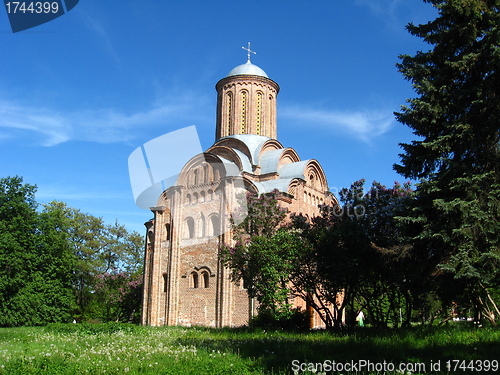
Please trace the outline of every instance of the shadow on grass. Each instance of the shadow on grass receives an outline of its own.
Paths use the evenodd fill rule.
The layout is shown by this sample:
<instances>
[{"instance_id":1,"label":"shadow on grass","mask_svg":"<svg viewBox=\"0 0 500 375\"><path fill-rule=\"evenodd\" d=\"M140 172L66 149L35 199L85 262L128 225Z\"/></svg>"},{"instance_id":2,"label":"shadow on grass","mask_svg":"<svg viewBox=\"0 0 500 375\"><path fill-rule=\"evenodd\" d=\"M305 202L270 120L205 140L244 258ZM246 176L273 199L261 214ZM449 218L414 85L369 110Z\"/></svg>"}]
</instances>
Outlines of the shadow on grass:
<instances>
[{"instance_id":1,"label":"shadow on grass","mask_svg":"<svg viewBox=\"0 0 500 375\"><path fill-rule=\"evenodd\" d=\"M291 372L293 363L322 363L326 361L341 363L356 363L361 360L377 363L392 363L397 367L401 363L424 363L426 367L425 372L429 373L431 363L441 363L441 372L433 371L433 374L448 373L445 369L446 360L468 361L477 360L497 360L500 349L500 330L492 328L482 329L471 329L460 327L417 327L417 328L394 330L385 330L366 328L347 334L324 332L295 333L278 331L263 331L248 329L210 329L198 328L177 340L179 344L196 346L199 350L233 352L242 358L254 360L270 373L275 372ZM208 334L199 334L206 330ZM373 372L356 372L361 373L375 373Z\"/></svg>"}]
</instances>

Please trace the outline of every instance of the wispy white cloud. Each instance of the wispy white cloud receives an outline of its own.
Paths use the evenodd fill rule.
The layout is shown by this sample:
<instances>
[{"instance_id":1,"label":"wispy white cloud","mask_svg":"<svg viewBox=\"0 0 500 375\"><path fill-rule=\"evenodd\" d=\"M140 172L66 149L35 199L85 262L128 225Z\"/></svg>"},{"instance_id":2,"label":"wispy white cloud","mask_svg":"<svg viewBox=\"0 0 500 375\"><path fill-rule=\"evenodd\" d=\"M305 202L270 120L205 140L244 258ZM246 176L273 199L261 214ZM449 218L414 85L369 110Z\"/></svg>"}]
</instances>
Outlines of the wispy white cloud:
<instances>
[{"instance_id":1,"label":"wispy white cloud","mask_svg":"<svg viewBox=\"0 0 500 375\"><path fill-rule=\"evenodd\" d=\"M146 110L128 113L122 110L112 108L67 112L58 108L43 107L39 108L28 105L0 99L0 142L21 137L25 140L28 133L28 139L34 139L34 143L45 146L53 146L71 140L76 140L103 143L115 143L131 141L147 127L164 127L182 119L190 117L190 121L200 119L199 114L204 112L199 109L208 106L208 100L188 92L171 98L163 98L150 105ZM208 108L206 113L212 114L212 109Z\"/></svg>"},{"instance_id":2,"label":"wispy white cloud","mask_svg":"<svg viewBox=\"0 0 500 375\"><path fill-rule=\"evenodd\" d=\"M355 5L367 7L374 16L380 19L389 27L394 29L401 30L401 27L411 22L416 24L428 22L436 13L436 8L429 5L431 4L423 4L418 2L414 2L406 0L355 0Z\"/></svg>"},{"instance_id":3,"label":"wispy white cloud","mask_svg":"<svg viewBox=\"0 0 500 375\"><path fill-rule=\"evenodd\" d=\"M353 111L341 110L333 109L331 110L294 106L288 107L280 107L280 117L285 120L291 122L299 122L308 126L352 136L366 143L370 143L373 139L382 135L389 131L392 125L395 121L390 111L371 110Z\"/></svg>"},{"instance_id":4,"label":"wispy white cloud","mask_svg":"<svg viewBox=\"0 0 500 375\"><path fill-rule=\"evenodd\" d=\"M375 17L381 20L388 28L396 30L401 30L402 27L407 24L410 19L408 4L406 4L400 0L355 0L356 5L367 7Z\"/></svg>"},{"instance_id":5,"label":"wispy white cloud","mask_svg":"<svg viewBox=\"0 0 500 375\"><path fill-rule=\"evenodd\" d=\"M84 23L91 32L94 33L98 42L103 48L113 59L117 64L120 64L121 60L103 20L99 19L99 12L96 11L91 13L85 10L79 10L81 16Z\"/></svg>"},{"instance_id":6,"label":"wispy white cloud","mask_svg":"<svg viewBox=\"0 0 500 375\"><path fill-rule=\"evenodd\" d=\"M46 146L52 146L56 144L64 142L70 139L71 130L72 126L65 117L44 108L36 108L2 100L0 100L0 138L7 139L15 138L19 134L31 133L40 138L40 142Z\"/></svg>"},{"instance_id":7,"label":"wispy white cloud","mask_svg":"<svg viewBox=\"0 0 500 375\"><path fill-rule=\"evenodd\" d=\"M0 142L22 139L29 139L35 144L49 147L72 140L102 143L128 143L140 136L145 129L161 128L168 132L169 126L191 125L194 121L201 122L210 121L213 113L210 100L190 92L186 92L157 100L144 110L133 112L126 112L122 109L109 108L68 112L58 108L40 108L0 99ZM342 110L282 104L279 110L279 118L291 123L298 123L344 134L368 143L374 138L382 135L388 131L395 120L390 110Z\"/></svg>"},{"instance_id":8,"label":"wispy white cloud","mask_svg":"<svg viewBox=\"0 0 500 375\"><path fill-rule=\"evenodd\" d=\"M403 2L400 0L356 0L355 2L357 5L366 6L377 16L385 16L394 17L398 6Z\"/></svg>"}]
</instances>

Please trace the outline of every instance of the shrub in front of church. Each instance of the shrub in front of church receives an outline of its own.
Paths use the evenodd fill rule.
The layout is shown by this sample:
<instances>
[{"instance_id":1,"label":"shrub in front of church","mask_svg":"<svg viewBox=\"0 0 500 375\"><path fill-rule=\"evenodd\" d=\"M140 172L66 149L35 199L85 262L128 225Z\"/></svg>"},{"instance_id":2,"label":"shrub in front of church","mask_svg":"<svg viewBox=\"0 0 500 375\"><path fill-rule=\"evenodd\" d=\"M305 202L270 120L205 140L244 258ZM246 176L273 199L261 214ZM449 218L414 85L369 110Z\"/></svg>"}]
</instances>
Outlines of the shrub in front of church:
<instances>
[{"instance_id":1,"label":"shrub in front of church","mask_svg":"<svg viewBox=\"0 0 500 375\"><path fill-rule=\"evenodd\" d=\"M124 322L139 323L140 319L140 311L139 307L141 302L143 278L142 274L131 274L127 272L118 270L96 275L95 293L96 297L100 304L101 318L104 321Z\"/></svg>"}]
</instances>

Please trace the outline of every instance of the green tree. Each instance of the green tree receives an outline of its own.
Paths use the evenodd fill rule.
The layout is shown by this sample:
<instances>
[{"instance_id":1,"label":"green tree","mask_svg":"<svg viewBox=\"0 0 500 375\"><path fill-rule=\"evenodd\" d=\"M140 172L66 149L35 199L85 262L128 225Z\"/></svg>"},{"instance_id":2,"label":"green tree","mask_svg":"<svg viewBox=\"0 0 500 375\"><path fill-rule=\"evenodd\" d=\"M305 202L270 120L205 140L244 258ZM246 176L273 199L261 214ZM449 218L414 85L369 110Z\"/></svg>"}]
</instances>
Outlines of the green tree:
<instances>
[{"instance_id":1,"label":"green tree","mask_svg":"<svg viewBox=\"0 0 500 375\"><path fill-rule=\"evenodd\" d=\"M360 285L356 299L360 306L366 308L369 314L370 320L375 326L399 325L409 325L415 305L414 294L419 292L421 286L418 262L412 256L411 250L404 226L400 225L398 217L406 213L408 205L413 199L413 191L410 183L401 184L396 181L391 189L375 181L365 194L360 180L354 183L351 189L341 191L341 201L349 206L358 207L356 218L357 224L361 227L361 231L370 243L369 252L365 255L369 262L364 269L366 274Z\"/></svg>"},{"instance_id":2,"label":"green tree","mask_svg":"<svg viewBox=\"0 0 500 375\"><path fill-rule=\"evenodd\" d=\"M36 186L24 184L21 177L0 178L0 262L2 266L0 270L0 326L38 325L53 322L69 322L74 306L72 286L74 258L67 243L66 228L58 215L38 214L35 198Z\"/></svg>"},{"instance_id":3,"label":"green tree","mask_svg":"<svg viewBox=\"0 0 500 375\"><path fill-rule=\"evenodd\" d=\"M36 204L34 194L36 190L35 186L23 183L22 178L18 177L0 179L0 265L0 321L0 326L10 326L21 325L25 323L24 313L18 307L25 298L20 297L29 279L29 268L34 268L37 258L33 247L36 230Z\"/></svg>"},{"instance_id":4,"label":"green tree","mask_svg":"<svg viewBox=\"0 0 500 375\"><path fill-rule=\"evenodd\" d=\"M97 318L116 320L111 314L106 313L110 307L107 301L103 298L102 294L96 295L96 283L100 282L96 276L106 274L117 274L125 270L134 281L142 271L142 263L143 241L142 236L135 232L129 233L124 226L117 223L113 225L108 225L100 218L84 213L61 202L54 201L44 206L44 212L51 215L58 214L64 223L68 244L75 258L73 286L77 307L75 314L82 320ZM134 310L139 311L139 306L135 306Z\"/></svg>"},{"instance_id":5,"label":"green tree","mask_svg":"<svg viewBox=\"0 0 500 375\"><path fill-rule=\"evenodd\" d=\"M245 211L244 219L237 225L233 225L233 244L224 244L220 250L220 257L223 264L231 270L231 276L233 281L242 283L247 290L250 298L256 298L259 303L259 314L268 316L272 319L279 320L288 318L292 313L289 297L290 293L289 282L291 273L295 265L300 249L300 236L283 228L284 220L287 214L287 210L280 207L278 202L279 193L275 191L269 194L258 195L250 194L239 199L246 199L246 204L241 206Z\"/></svg>"},{"instance_id":6,"label":"green tree","mask_svg":"<svg viewBox=\"0 0 500 375\"><path fill-rule=\"evenodd\" d=\"M420 179L413 213L406 217L406 221L414 230L414 246L422 262L427 262L430 269L436 268L440 280L454 279L453 287L442 288L449 301L458 299L475 307L477 320L482 312L493 324L500 314L491 292L499 287L500 275L500 203L500 151L499 147L500 89L500 0L424 0L437 8L439 15L435 20L423 25L408 25L409 32L430 44L433 49L413 55L403 55L398 66L405 78L411 81L418 97L410 100L396 116L400 122L410 127L419 138L409 144L402 144L401 164L395 165L395 169L407 178Z\"/></svg>"},{"instance_id":7,"label":"green tree","mask_svg":"<svg viewBox=\"0 0 500 375\"><path fill-rule=\"evenodd\" d=\"M138 294L142 269L142 237L136 233L129 233L121 224L107 225L101 219L85 214L60 202L51 202L40 209L35 200L36 185L24 184L21 177L0 178L0 326L37 325L53 322L69 322L77 315L85 319L98 318L117 320L117 314L106 314L113 302L103 298L103 293L96 293L97 274L119 274L124 285L110 284L106 287L110 295L120 295L120 320L131 320L139 312L140 304ZM125 268L126 274L119 270Z\"/></svg>"},{"instance_id":8,"label":"green tree","mask_svg":"<svg viewBox=\"0 0 500 375\"><path fill-rule=\"evenodd\" d=\"M411 188L409 183L402 185L396 183L393 188L387 188L376 181L366 192L363 179L353 183L349 189L342 189L340 193L341 205L333 207L324 207L322 216L313 219L311 225L304 224L298 226L304 228L303 234L311 243L310 253L303 258L302 268L293 278L297 293L301 290L311 293L309 303L323 318L327 327L341 328L345 324L352 326L358 310L364 309L373 324L382 326L399 321L399 314L401 306L411 314L411 298L409 287L407 247L405 241L405 237L396 221L396 216L404 212L407 200L411 198Z\"/></svg>"},{"instance_id":9,"label":"green tree","mask_svg":"<svg viewBox=\"0 0 500 375\"><path fill-rule=\"evenodd\" d=\"M344 325L346 307L353 307L354 300L362 280L367 273L363 270L369 262L367 255L370 250L370 243L357 222L349 217L347 212L338 207L325 207L325 211L321 217L314 218L311 226L302 233L311 245L308 252L301 260L302 266L293 276L293 281L296 293L302 293L308 304L319 313L327 328L341 329Z\"/></svg>"}]
</instances>

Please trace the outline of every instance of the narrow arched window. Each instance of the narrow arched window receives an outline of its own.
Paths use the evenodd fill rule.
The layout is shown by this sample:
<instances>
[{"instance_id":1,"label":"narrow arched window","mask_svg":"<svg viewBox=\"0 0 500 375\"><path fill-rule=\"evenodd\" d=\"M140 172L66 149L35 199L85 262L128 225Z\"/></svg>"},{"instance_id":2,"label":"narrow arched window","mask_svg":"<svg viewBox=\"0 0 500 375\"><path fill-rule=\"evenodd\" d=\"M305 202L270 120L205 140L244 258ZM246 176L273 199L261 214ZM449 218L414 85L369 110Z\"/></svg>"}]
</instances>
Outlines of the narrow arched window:
<instances>
[{"instance_id":1,"label":"narrow arched window","mask_svg":"<svg viewBox=\"0 0 500 375\"><path fill-rule=\"evenodd\" d=\"M214 214L215 215L210 216L211 228L211 235L214 236L218 236L220 233L220 228L219 219L218 215Z\"/></svg>"},{"instance_id":2,"label":"narrow arched window","mask_svg":"<svg viewBox=\"0 0 500 375\"><path fill-rule=\"evenodd\" d=\"M199 181L199 169L195 169L193 172L194 176L194 181L193 185L198 185Z\"/></svg>"},{"instance_id":3,"label":"narrow arched window","mask_svg":"<svg viewBox=\"0 0 500 375\"><path fill-rule=\"evenodd\" d=\"M168 291L168 278L167 273L163 273L163 280L164 286L163 291L166 292Z\"/></svg>"},{"instance_id":4,"label":"narrow arched window","mask_svg":"<svg viewBox=\"0 0 500 375\"><path fill-rule=\"evenodd\" d=\"M193 271L191 274L191 287L194 288L199 288L199 280L198 273Z\"/></svg>"},{"instance_id":5,"label":"narrow arched window","mask_svg":"<svg viewBox=\"0 0 500 375\"><path fill-rule=\"evenodd\" d=\"M204 177L203 182L206 183L210 182L210 179L209 168L208 164L204 164L203 169L203 173Z\"/></svg>"},{"instance_id":6,"label":"narrow arched window","mask_svg":"<svg viewBox=\"0 0 500 375\"><path fill-rule=\"evenodd\" d=\"M232 93L230 92L228 92L226 96L227 116L227 134L225 135L229 135L232 134L231 131L233 119L232 114Z\"/></svg>"},{"instance_id":7,"label":"narrow arched window","mask_svg":"<svg viewBox=\"0 0 500 375\"><path fill-rule=\"evenodd\" d=\"M209 273L207 271L203 271L201 275L202 275L203 287L205 288L209 288Z\"/></svg>"},{"instance_id":8,"label":"narrow arched window","mask_svg":"<svg viewBox=\"0 0 500 375\"><path fill-rule=\"evenodd\" d=\"M256 134L259 135L261 134L261 127L262 107L262 99L263 95L262 92L258 92L257 95L257 101L256 116L255 120L256 126Z\"/></svg>"},{"instance_id":9,"label":"narrow arched window","mask_svg":"<svg viewBox=\"0 0 500 375\"><path fill-rule=\"evenodd\" d=\"M205 217L201 214L199 221L199 237L205 237Z\"/></svg>"},{"instance_id":10,"label":"narrow arched window","mask_svg":"<svg viewBox=\"0 0 500 375\"><path fill-rule=\"evenodd\" d=\"M247 120L248 115L247 106L248 92L244 90L241 93L241 122L240 133L242 134L246 134Z\"/></svg>"},{"instance_id":11,"label":"narrow arched window","mask_svg":"<svg viewBox=\"0 0 500 375\"><path fill-rule=\"evenodd\" d=\"M186 238L194 238L195 236L195 225L194 220L192 217L188 217L185 222L186 222Z\"/></svg>"},{"instance_id":12,"label":"narrow arched window","mask_svg":"<svg viewBox=\"0 0 500 375\"><path fill-rule=\"evenodd\" d=\"M269 95L268 109L269 119L266 119L269 125L268 126L268 131L271 133L265 135L270 137L273 135L269 135L273 132L273 126L275 126L274 99L275 98L271 95Z\"/></svg>"},{"instance_id":13,"label":"narrow arched window","mask_svg":"<svg viewBox=\"0 0 500 375\"><path fill-rule=\"evenodd\" d=\"M166 238L166 239L168 242L171 238L171 225L172 224L169 223L165 224Z\"/></svg>"}]
</instances>

